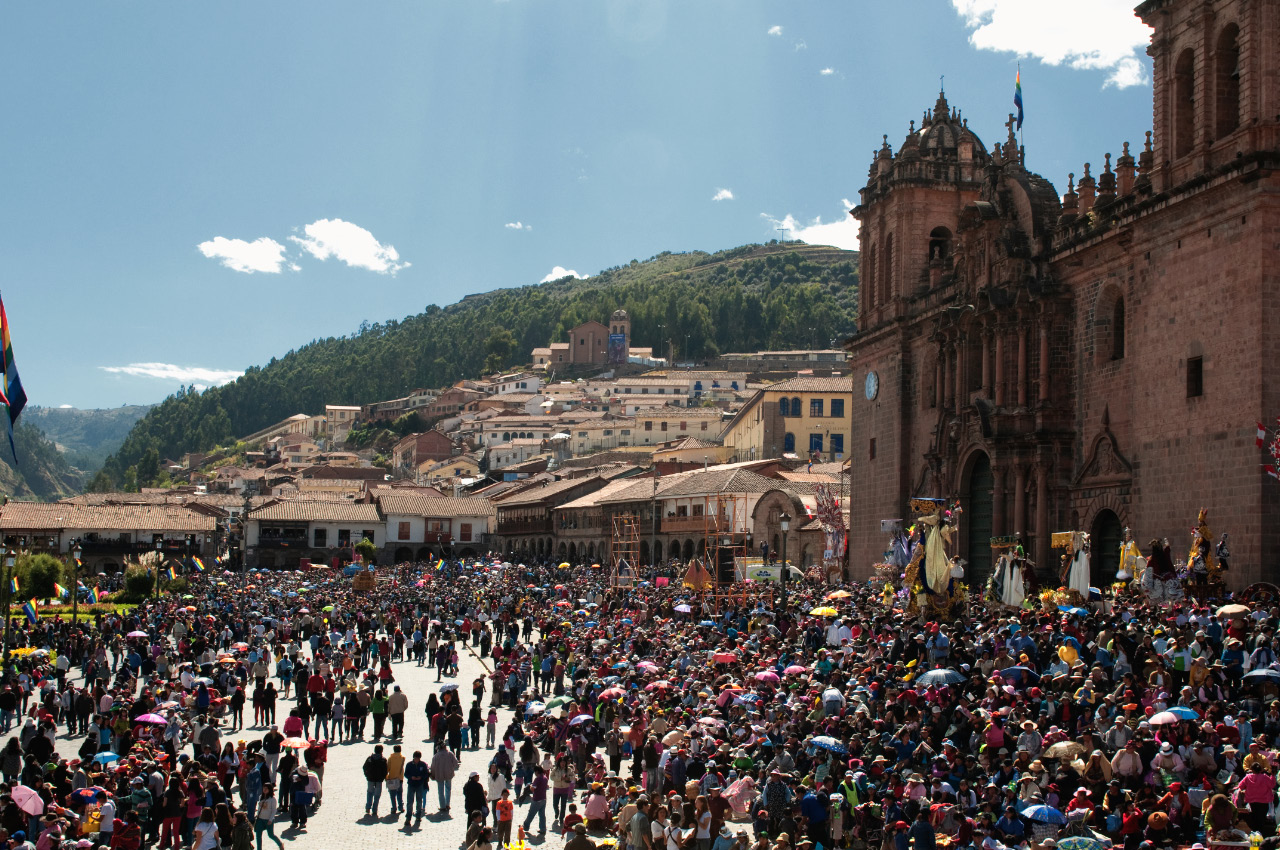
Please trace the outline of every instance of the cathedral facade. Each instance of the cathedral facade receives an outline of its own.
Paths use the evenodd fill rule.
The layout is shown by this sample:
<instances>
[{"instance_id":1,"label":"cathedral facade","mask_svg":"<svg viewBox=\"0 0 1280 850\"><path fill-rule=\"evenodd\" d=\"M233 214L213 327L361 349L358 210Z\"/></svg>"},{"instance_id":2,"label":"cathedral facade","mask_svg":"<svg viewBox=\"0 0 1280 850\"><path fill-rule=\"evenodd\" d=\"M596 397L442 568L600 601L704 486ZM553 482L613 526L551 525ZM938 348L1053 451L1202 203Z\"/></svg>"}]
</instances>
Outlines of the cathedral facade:
<instances>
[{"instance_id":1,"label":"cathedral facade","mask_svg":"<svg viewBox=\"0 0 1280 850\"><path fill-rule=\"evenodd\" d=\"M987 147L942 94L895 151L884 138L852 214L861 222L860 331L849 342L854 379L850 452L855 468L849 548L852 576L865 578L890 544L880 520L903 518L910 497L957 497L963 507L957 553L968 562L969 585L976 590L991 571L990 538L1021 534L1045 582L1058 584L1052 533L1083 530L1092 534L1095 586L1113 582L1122 528L1129 527L1145 552L1148 539L1168 537L1176 553L1186 553L1199 508L1205 507L1214 532L1230 532L1231 568L1224 578L1236 590L1258 580L1280 581L1280 482L1268 475L1255 438L1258 421L1275 427L1280 411L1280 55L1280 3L1273 0L1146 0L1135 11L1153 30L1153 133L1068 175L1065 193L1027 168L1010 119L1003 141Z\"/></svg>"}]
</instances>

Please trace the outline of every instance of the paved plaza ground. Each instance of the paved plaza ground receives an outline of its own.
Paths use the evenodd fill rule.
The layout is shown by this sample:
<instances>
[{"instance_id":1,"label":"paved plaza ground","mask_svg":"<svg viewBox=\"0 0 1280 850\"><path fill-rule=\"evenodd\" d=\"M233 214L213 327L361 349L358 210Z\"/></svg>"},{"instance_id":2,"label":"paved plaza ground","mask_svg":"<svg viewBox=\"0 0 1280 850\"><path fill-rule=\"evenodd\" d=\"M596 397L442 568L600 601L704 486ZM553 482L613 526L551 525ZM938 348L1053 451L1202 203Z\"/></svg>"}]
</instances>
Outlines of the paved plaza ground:
<instances>
[{"instance_id":1,"label":"paved plaza ground","mask_svg":"<svg viewBox=\"0 0 1280 850\"><path fill-rule=\"evenodd\" d=\"M440 814L434 781L428 794L427 814L420 827L405 829L403 815L391 816L389 798L384 789L377 819L364 816L367 784L362 773L363 762L373 750L372 723L367 723L365 741L331 745L325 775L322 803L304 831L291 831L287 815L276 822L276 832L287 847L309 850L455 850L463 845L466 827L461 788L472 770L485 774L494 753L493 749L463 750L458 776L454 779L450 814ZM464 708L469 707L473 679L491 672L491 664L482 663L470 650L460 654L459 675L437 684L435 668L419 667L412 660L393 664L394 679L410 700L403 740L384 739L385 754L391 754L391 744L400 743L407 759L417 748L429 762L433 753L423 706L431 693L438 693L443 682L456 682L463 696ZM551 830L551 815L548 803L548 832L545 838L537 838L535 821L529 844L557 849L564 844L557 831ZM251 728L226 735L223 740L251 739L265 734L266 729ZM292 698L277 703L277 722L282 723L293 703ZM499 711L498 735L509 725L513 713L503 707ZM523 823L528 804L516 807L516 825ZM274 844L264 835L264 850L274 850ZM246 708L247 719L252 720L252 709ZM484 702L487 712L489 697L487 693ZM77 746L81 736L74 737Z\"/></svg>"}]
</instances>

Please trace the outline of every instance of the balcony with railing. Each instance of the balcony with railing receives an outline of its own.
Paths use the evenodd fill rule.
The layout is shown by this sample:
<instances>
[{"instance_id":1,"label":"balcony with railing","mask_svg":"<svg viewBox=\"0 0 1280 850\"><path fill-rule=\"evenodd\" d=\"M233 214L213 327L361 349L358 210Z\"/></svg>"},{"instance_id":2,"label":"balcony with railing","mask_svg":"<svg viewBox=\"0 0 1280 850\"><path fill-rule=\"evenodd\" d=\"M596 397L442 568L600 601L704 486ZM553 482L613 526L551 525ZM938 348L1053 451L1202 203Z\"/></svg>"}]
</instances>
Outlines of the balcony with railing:
<instances>
[{"instance_id":1,"label":"balcony with railing","mask_svg":"<svg viewBox=\"0 0 1280 850\"><path fill-rule=\"evenodd\" d=\"M499 519L497 529L497 533L501 535L543 534L552 534L552 521L549 517L539 518Z\"/></svg>"},{"instance_id":2,"label":"balcony with railing","mask_svg":"<svg viewBox=\"0 0 1280 850\"><path fill-rule=\"evenodd\" d=\"M700 533L709 528L713 529L729 526L729 520L727 516L722 516L717 526L717 520L715 515L704 515L700 514L687 516L666 516L661 518L660 525L661 533L684 533L695 532Z\"/></svg>"}]
</instances>

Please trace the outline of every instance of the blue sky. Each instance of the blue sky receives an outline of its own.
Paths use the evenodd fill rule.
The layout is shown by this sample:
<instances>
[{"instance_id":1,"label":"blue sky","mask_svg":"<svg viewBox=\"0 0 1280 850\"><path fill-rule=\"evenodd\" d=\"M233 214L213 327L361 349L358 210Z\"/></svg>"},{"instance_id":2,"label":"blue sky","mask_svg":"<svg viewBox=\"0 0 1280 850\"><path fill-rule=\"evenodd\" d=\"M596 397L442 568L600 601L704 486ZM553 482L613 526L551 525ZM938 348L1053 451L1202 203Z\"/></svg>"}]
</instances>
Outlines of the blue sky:
<instances>
[{"instance_id":1,"label":"blue sky","mask_svg":"<svg viewBox=\"0 0 1280 850\"><path fill-rule=\"evenodd\" d=\"M182 383L214 384L315 338L352 332L361 321L403 317L473 292L537 282L554 273L586 274L668 250L715 250L780 236L855 247L856 231L846 214L884 132L895 147L937 96L939 81L988 146L1002 139L1018 62L1023 70L1028 165L1065 189L1066 173L1142 140L1152 115L1145 28L1132 17L1130 2L1033 0L775 0L418 0L411 2L5 4L0 10L0 65L7 130L0 138L0 279L21 374L32 404L87 407L158 401Z\"/></svg>"}]
</instances>

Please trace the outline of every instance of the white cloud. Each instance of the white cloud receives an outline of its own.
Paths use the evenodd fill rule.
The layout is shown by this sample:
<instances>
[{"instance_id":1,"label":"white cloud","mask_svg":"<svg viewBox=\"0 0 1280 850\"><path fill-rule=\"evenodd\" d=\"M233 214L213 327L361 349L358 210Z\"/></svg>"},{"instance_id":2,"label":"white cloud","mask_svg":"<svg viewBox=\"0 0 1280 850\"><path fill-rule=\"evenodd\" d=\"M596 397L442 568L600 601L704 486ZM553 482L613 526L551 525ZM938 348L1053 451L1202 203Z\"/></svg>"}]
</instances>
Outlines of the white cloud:
<instances>
[{"instance_id":1,"label":"white cloud","mask_svg":"<svg viewBox=\"0 0 1280 850\"><path fill-rule=\"evenodd\" d=\"M774 25L767 30L767 34L771 36L782 36L783 28L779 25Z\"/></svg>"},{"instance_id":2,"label":"white cloud","mask_svg":"<svg viewBox=\"0 0 1280 850\"><path fill-rule=\"evenodd\" d=\"M768 222L774 231L772 238L783 236L788 240L803 242L807 244L832 246L847 250L857 250L859 246L858 241L858 221L847 213L854 205L849 199L842 199L840 217L824 223L819 215L806 224L789 214L779 219L767 213L759 214ZM780 227L784 228L786 233L779 233L775 230Z\"/></svg>"},{"instance_id":3,"label":"white cloud","mask_svg":"<svg viewBox=\"0 0 1280 850\"><path fill-rule=\"evenodd\" d=\"M289 238L300 245L315 258L323 260L333 257L351 266L385 274L394 274L411 264L402 262L394 246L380 243L370 231L341 219L321 219L303 227L304 237L293 236Z\"/></svg>"},{"instance_id":4,"label":"white cloud","mask_svg":"<svg viewBox=\"0 0 1280 850\"><path fill-rule=\"evenodd\" d=\"M249 273L259 272L270 273L279 273L286 260L286 247L272 239L263 237L250 242L239 239L230 239L219 236L211 240L200 243L197 248L205 257L219 260L224 266L238 272Z\"/></svg>"},{"instance_id":5,"label":"white cloud","mask_svg":"<svg viewBox=\"0 0 1280 850\"><path fill-rule=\"evenodd\" d=\"M59 409L74 409L73 405L69 404L63 404L59 406Z\"/></svg>"},{"instance_id":6,"label":"white cloud","mask_svg":"<svg viewBox=\"0 0 1280 850\"><path fill-rule=\"evenodd\" d=\"M1143 57L1152 32L1134 13L1132 0L1078 0L1072 3L1046 3L1023 0L952 0L952 4L971 30L970 43L978 49L1035 57L1050 65L1067 64L1070 68L1108 71L1105 86L1129 87L1149 82Z\"/></svg>"},{"instance_id":7,"label":"white cloud","mask_svg":"<svg viewBox=\"0 0 1280 850\"><path fill-rule=\"evenodd\" d=\"M834 68L830 67L822 68L819 73L823 76L832 76L835 72Z\"/></svg>"},{"instance_id":8,"label":"white cloud","mask_svg":"<svg viewBox=\"0 0 1280 850\"><path fill-rule=\"evenodd\" d=\"M794 48L796 52L807 49L807 44L804 40L799 40L794 43Z\"/></svg>"},{"instance_id":9,"label":"white cloud","mask_svg":"<svg viewBox=\"0 0 1280 850\"><path fill-rule=\"evenodd\" d=\"M143 362L119 366L101 366L97 368L108 373L167 380L182 383L195 383L215 386L225 384L243 375L243 370L224 370L179 365L155 362Z\"/></svg>"},{"instance_id":10,"label":"white cloud","mask_svg":"<svg viewBox=\"0 0 1280 850\"><path fill-rule=\"evenodd\" d=\"M548 275L539 282L544 283L555 281L567 277L572 277L576 279L582 279L587 276L581 274L576 271L556 265Z\"/></svg>"},{"instance_id":11,"label":"white cloud","mask_svg":"<svg viewBox=\"0 0 1280 850\"><path fill-rule=\"evenodd\" d=\"M731 190L727 188L718 188L712 199L714 201L733 200L734 196Z\"/></svg>"},{"instance_id":12,"label":"white cloud","mask_svg":"<svg viewBox=\"0 0 1280 850\"><path fill-rule=\"evenodd\" d=\"M527 225L520 221L506 222L503 226L508 229L520 231L529 231L533 229L532 225Z\"/></svg>"}]
</instances>

